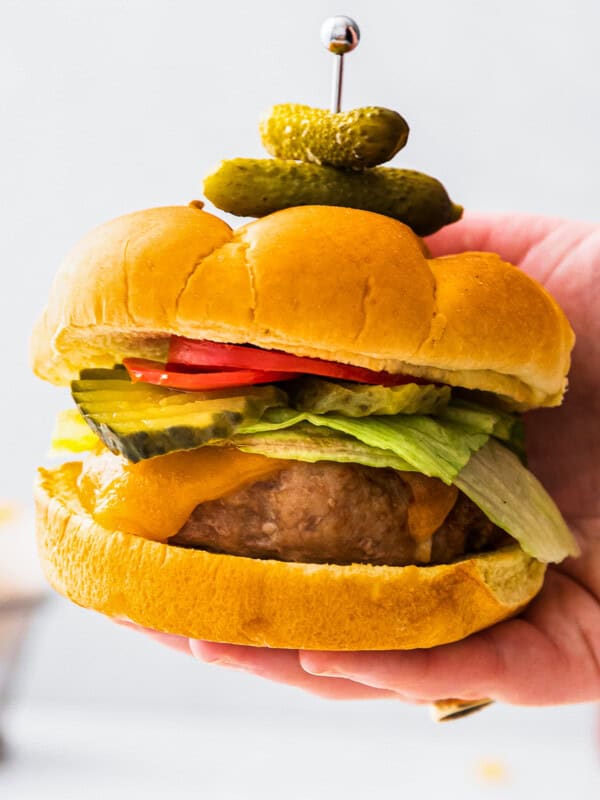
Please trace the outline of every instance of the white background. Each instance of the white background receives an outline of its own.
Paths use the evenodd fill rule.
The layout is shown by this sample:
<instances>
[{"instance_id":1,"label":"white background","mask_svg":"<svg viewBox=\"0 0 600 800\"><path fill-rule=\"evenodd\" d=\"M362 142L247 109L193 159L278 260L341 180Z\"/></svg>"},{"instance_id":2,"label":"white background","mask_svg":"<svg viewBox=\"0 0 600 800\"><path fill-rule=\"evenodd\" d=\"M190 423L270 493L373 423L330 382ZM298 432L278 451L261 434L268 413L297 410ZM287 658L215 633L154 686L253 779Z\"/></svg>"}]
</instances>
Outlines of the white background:
<instances>
[{"instance_id":1,"label":"white background","mask_svg":"<svg viewBox=\"0 0 600 800\"><path fill-rule=\"evenodd\" d=\"M599 4L593 0L546 0L378 2L285 2L118 0L2 0L0 7L0 187L2 218L0 242L0 338L2 353L0 495L28 504L35 466L43 460L55 412L69 403L68 392L44 385L30 375L27 359L27 334L43 304L54 272L68 248L92 226L119 214L147 206L187 202L202 195L202 177L223 157L261 155L256 118L271 103L291 101L328 105L331 62L317 35L324 17L344 12L358 19L364 39L347 61L344 107L379 103L399 110L411 124L410 141L394 162L428 172L443 180L453 198L468 208L529 211L593 220L600 219ZM114 793L129 785L165 787L169 769L157 772L160 756L184 763L178 797L201 796L190 763L205 771L223 748L232 748L231 773L226 760L209 787L215 797L271 797L267 775L283 774L280 796L290 774L298 776L300 797L368 797L368 785L393 798L417 784L432 790L443 780L448 797L477 784L474 771L479 758L500 758L508 767L508 783L489 789L496 796L532 796L536 785L558 797L569 786L580 797L593 797L593 712L583 707L549 711L493 710L448 731L430 728L422 710L367 704L355 707L331 705L244 676L199 665L55 598L38 621L24 660L12 725L23 759L4 778L8 796L70 796L80 778L115 772ZM131 744L119 764L110 741L140 737L147 758ZM346 750L355 767L341 779ZM29 784L39 773L46 795ZM308 779L318 774L320 791Z\"/></svg>"}]
</instances>

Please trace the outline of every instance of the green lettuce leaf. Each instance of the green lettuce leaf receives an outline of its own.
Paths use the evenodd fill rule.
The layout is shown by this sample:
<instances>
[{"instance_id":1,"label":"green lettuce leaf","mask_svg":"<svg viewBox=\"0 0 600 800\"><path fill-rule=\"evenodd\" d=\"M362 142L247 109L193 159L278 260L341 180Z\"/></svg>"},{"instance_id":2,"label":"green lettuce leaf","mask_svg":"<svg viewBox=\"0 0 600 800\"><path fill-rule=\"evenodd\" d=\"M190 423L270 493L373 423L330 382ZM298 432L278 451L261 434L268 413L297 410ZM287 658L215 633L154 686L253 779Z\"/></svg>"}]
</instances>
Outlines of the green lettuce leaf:
<instances>
[{"instance_id":1,"label":"green lettuce leaf","mask_svg":"<svg viewBox=\"0 0 600 800\"><path fill-rule=\"evenodd\" d=\"M485 433L478 433L457 423L418 415L389 417L381 416L354 419L335 414L319 415L306 412L294 412L288 409L270 409L257 424L243 425L238 429L238 434L263 433L291 427L301 422L308 422L315 426L327 428L350 436L371 447L390 451L410 464L416 470L429 476L438 477L449 485L469 460L470 454L484 445L489 436Z\"/></svg>"},{"instance_id":2,"label":"green lettuce leaf","mask_svg":"<svg viewBox=\"0 0 600 800\"><path fill-rule=\"evenodd\" d=\"M506 443L523 461L525 457L524 426L520 416L503 411L487 407L471 401L453 397L451 403L439 415L444 419L453 421L475 432L484 432Z\"/></svg>"},{"instance_id":3,"label":"green lettuce leaf","mask_svg":"<svg viewBox=\"0 0 600 800\"><path fill-rule=\"evenodd\" d=\"M579 548L554 502L534 475L525 468L514 454L491 438L485 446L473 454L454 482L486 515L489 519L516 539L524 551L542 562L559 562L568 555L575 556L580 554Z\"/></svg>"},{"instance_id":4,"label":"green lettuce leaf","mask_svg":"<svg viewBox=\"0 0 600 800\"><path fill-rule=\"evenodd\" d=\"M244 452L264 455L268 457L303 461L313 463L319 461L332 461L340 463L354 463L377 468L391 468L403 471L416 471L412 465L389 450L368 446L350 436L324 428L320 428L308 423L300 423L290 428L262 433L234 436L229 442Z\"/></svg>"}]
</instances>

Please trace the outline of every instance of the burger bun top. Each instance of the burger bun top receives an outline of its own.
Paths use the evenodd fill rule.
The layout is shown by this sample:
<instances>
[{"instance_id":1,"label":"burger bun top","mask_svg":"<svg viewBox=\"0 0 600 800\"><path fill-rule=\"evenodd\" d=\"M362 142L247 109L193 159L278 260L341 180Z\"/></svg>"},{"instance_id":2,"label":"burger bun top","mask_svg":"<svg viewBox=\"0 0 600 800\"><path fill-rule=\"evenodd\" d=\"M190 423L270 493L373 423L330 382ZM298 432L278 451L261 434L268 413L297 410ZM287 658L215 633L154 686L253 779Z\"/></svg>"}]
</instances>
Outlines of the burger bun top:
<instances>
[{"instance_id":1,"label":"burger bun top","mask_svg":"<svg viewBox=\"0 0 600 800\"><path fill-rule=\"evenodd\" d=\"M428 260L419 239L406 225L382 215L350 208L311 206L288 208L233 230L224 221L194 206L151 208L121 217L94 229L71 251L57 274L47 305L34 330L31 347L33 367L38 376L58 384L68 383L82 368L111 366L128 356L165 359L170 334L220 342L241 343L396 373L405 373L437 382L496 393L510 406L518 408L559 405L564 394L574 336L564 313L543 286L495 254L474 251Z\"/></svg>"}]
</instances>

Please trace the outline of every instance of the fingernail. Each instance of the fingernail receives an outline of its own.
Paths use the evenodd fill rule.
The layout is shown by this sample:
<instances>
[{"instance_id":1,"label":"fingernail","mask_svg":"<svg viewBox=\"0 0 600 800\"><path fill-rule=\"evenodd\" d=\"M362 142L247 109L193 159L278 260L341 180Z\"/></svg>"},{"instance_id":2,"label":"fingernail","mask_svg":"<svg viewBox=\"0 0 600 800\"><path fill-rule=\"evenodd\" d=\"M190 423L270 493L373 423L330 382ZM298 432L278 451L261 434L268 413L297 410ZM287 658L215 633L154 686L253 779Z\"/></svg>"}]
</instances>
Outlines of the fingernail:
<instances>
[{"instance_id":1,"label":"fingernail","mask_svg":"<svg viewBox=\"0 0 600 800\"><path fill-rule=\"evenodd\" d=\"M317 675L321 675L325 674L330 675L335 674L335 670L332 670L330 666L324 661L318 657L301 655L299 660L304 671L310 674Z\"/></svg>"},{"instance_id":2,"label":"fingernail","mask_svg":"<svg viewBox=\"0 0 600 800\"><path fill-rule=\"evenodd\" d=\"M200 660L208 664L212 664L220 666L234 666L235 664L229 660L221 656L196 656Z\"/></svg>"},{"instance_id":3,"label":"fingernail","mask_svg":"<svg viewBox=\"0 0 600 800\"><path fill-rule=\"evenodd\" d=\"M252 671L247 665L238 663L237 661L221 656L215 656L213 657L209 656L207 657L200 657L199 660L201 660L205 663L221 667L240 670L247 670Z\"/></svg>"}]
</instances>

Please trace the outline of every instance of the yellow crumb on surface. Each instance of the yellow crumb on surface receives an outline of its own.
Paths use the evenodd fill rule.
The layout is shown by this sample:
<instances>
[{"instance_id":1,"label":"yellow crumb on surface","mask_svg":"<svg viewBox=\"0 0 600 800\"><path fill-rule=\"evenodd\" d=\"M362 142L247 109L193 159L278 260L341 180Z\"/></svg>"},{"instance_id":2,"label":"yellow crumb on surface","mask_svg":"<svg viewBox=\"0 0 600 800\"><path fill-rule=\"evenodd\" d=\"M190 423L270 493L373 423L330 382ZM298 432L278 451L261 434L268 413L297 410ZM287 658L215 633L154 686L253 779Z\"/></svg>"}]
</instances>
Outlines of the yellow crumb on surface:
<instances>
[{"instance_id":1,"label":"yellow crumb on surface","mask_svg":"<svg viewBox=\"0 0 600 800\"><path fill-rule=\"evenodd\" d=\"M476 766L476 775L480 782L487 784L508 784L510 775L506 766L501 760L484 758L486 759L480 759Z\"/></svg>"},{"instance_id":2,"label":"yellow crumb on surface","mask_svg":"<svg viewBox=\"0 0 600 800\"><path fill-rule=\"evenodd\" d=\"M12 521L16 518L17 514L17 510L15 505L5 501L0 500L0 525L3 525Z\"/></svg>"}]
</instances>

